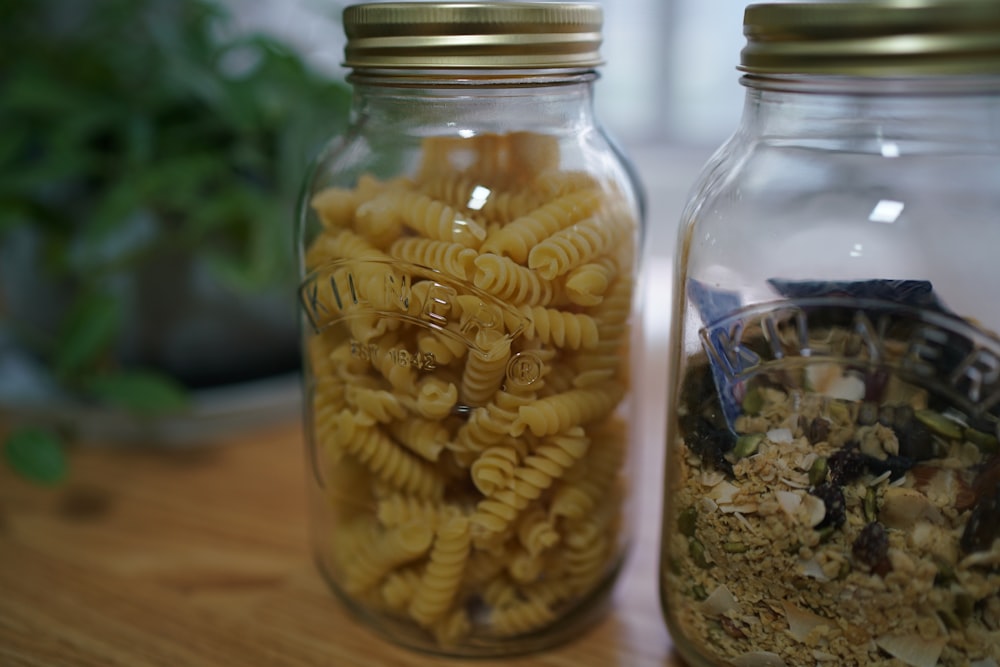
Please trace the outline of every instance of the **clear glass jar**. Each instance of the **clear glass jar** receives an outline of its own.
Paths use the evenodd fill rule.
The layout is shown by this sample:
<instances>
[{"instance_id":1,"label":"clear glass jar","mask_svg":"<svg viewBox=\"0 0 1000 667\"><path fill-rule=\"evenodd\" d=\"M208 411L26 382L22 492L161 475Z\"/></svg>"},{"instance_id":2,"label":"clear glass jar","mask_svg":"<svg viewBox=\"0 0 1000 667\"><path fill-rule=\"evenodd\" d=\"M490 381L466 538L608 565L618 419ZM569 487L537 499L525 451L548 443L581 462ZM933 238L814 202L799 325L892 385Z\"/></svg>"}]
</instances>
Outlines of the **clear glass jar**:
<instances>
[{"instance_id":1,"label":"clear glass jar","mask_svg":"<svg viewBox=\"0 0 1000 667\"><path fill-rule=\"evenodd\" d=\"M641 200L631 170L597 123L592 106L602 16L597 5L498 3L363 4L345 10L346 59L355 93L350 129L322 153L307 184L299 215L304 323L306 429L310 455L314 545L321 572L349 609L385 636L411 648L451 655L503 655L538 650L576 635L604 609L628 545L630 406L630 351L640 244Z\"/></svg>"},{"instance_id":2,"label":"clear glass jar","mask_svg":"<svg viewBox=\"0 0 1000 667\"><path fill-rule=\"evenodd\" d=\"M1000 407L1000 262L1000 2L928 2L753 5L745 12L746 47L741 55L747 99L740 127L705 167L683 215L676 261L661 564L661 596L665 619L680 654L692 665L996 665L1000 657L1000 463L997 450Z\"/></svg>"}]
</instances>

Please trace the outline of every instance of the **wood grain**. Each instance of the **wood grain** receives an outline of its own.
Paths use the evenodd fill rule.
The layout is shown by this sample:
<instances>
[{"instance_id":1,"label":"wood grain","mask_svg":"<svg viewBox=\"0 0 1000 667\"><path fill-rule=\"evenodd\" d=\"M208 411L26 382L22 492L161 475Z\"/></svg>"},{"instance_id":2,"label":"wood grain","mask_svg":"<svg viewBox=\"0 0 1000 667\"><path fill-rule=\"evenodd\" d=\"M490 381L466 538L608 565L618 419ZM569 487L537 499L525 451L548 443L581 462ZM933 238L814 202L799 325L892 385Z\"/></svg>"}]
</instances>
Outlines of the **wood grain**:
<instances>
[{"instance_id":1,"label":"wood grain","mask_svg":"<svg viewBox=\"0 0 1000 667\"><path fill-rule=\"evenodd\" d=\"M616 593L612 611L597 627L569 644L541 654L501 661L444 660L413 653L388 643L349 617L323 583L308 554L302 433L294 423L218 444L185 450L125 449L84 443L71 452L71 480L56 488L38 487L0 468L0 665L7 667L283 666L398 667L513 665L527 667L640 667L679 666L659 612L656 577L660 463L655 410L646 417L650 441L634 466L638 476L636 545ZM651 396L663 395L649 386Z\"/></svg>"}]
</instances>

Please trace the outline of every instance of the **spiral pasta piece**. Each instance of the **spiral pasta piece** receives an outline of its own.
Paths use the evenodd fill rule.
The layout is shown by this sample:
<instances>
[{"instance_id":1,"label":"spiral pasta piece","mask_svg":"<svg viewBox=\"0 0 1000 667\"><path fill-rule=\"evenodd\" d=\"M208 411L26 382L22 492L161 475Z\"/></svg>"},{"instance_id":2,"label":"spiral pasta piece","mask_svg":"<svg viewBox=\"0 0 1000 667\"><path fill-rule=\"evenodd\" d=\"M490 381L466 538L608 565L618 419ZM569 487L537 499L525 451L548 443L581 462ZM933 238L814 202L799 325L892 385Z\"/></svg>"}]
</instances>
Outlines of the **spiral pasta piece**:
<instances>
[{"instance_id":1,"label":"spiral pasta piece","mask_svg":"<svg viewBox=\"0 0 1000 667\"><path fill-rule=\"evenodd\" d=\"M415 403L417 413L426 419L435 420L441 420L450 415L458 399L458 390L455 384L432 376L421 379L418 383L418 391Z\"/></svg>"},{"instance_id":2,"label":"spiral pasta piece","mask_svg":"<svg viewBox=\"0 0 1000 667\"><path fill-rule=\"evenodd\" d=\"M553 435L585 422L600 420L609 414L624 396L624 387L614 383L608 386L596 388L575 389L559 394L549 396L519 408L518 417L512 425L514 435L519 435L529 428L535 436Z\"/></svg>"},{"instance_id":3,"label":"spiral pasta piece","mask_svg":"<svg viewBox=\"0 0 1000 667\"><path fill-rule=\"evenodd\" d=\"M532 247L528 255L528 267L537 270L542 277L551 280L597 257L612 247L616 241L621 225L610 224L608 217L600 213L575 224L572 228L560 230Z\"/></svg>"},{"instance_id":4,"label":"spiral pasta piece","mask_svg":"<svg viewBox=\"0 0 1000 667\"><path fill-rule=\"evenodd\" d=\"M368 415L375 421L382 423L403 419L407 415L407 411L400 401L398 396L388 391L355 386L348 386L345 391L346 404L361 414Z\"/></svg>"},{"instance_id":5,"label":"spiral pasta piece","mask_svg":"<svg viewBox=\"0 0 1000 667\"><path fill-rule=\"evenodd\" d=\"M581 306L594 306L601 303L605 294L618 272L617 264L610 258L604 257L577 267L571 270L567 275L565 287L568 298L571 303Z\"/></svg>"},{"instance_id":6,"label":"spiral pasta piece","mask_svg":"<svg viewBox=\"0 0 1000 667\"><path fill-rule=\"evenodd\" d=\"M556 528L554 519L542 508L536 508L523 514L517 528L518 541L524 548L526 553L533 559L537 560L540 555L560 542L561 538Z\"/></svg>"},{"instance_id":7,"label":"spiral pasta piece","mask_svg":"<svg viewBox=\"0 0 1000 667\"><path fill-rule=\"evenodd\" d=\"M552 201L502 227L482 244L482 251L505 255L522 265L528 258L532 248L545 239L593 214L601 203L603 197L595 190L585 190L578 192L573 192Z\"/></svg>"},{"instance_id":8,"label":"spiral pasta piece","mask_svg":"<svg viewBox=\"0 0 1000 667\"><path fill-rule=\"evenodd\" d=\"M443 495L444 485L443 480L433 467L401 448L376 427L358 423L355 416L348 412L341 412L335 421L335 433L332 437L340 439L345 450L355 456L383 481L416 496L427 498L439 498Z\"/></svg>"},{"instance_id":9,"label":"spiral pasta piece","mask_svg":"<svg viewBox=\"0 0 1000 667\"><path fill-rule=\"evenodd\" d=\"M453 505L440 503L432 499L416 497L402 493L395 492L379 500L376 507L376 515L379 524L385 527L394 527L415 522L435 528L445 519L461 514L461 510Z\"/></svg>"},{"instance_id":10,"label":"spiral pasta piece","mask_svg":"<svg viewBox=\"0 0 1000 667\"><path fill-rule=\"evenodd\" d=\"M551 438L546 445L539 447L531 454L525 458L523 463L512 471L510 480L504 488L490 495L478 504L471 520L478 534L494 534L506 531L510 523L533 501L585 453L589 442L581 428L576 428L559 437Z\"/></svg>"},{"instance_id":11,"label":"spiral pasta piece","mask_svg":"<svg viewBox=\"0 0 1000 667\"><path fill-rule=\"evenodd\" d=\"M416 418L411 418L404 421L397 421L390 424L388 429L394 439L427 461L437 461L442 451L450 438L448 430L438 421L425 420Z\"/></svg>"},{"instance_id":12,"label":"spiral pasta piece","mask_svg":"<svg viewBox=\"0 0 1000 667\"><path fill-rule=\"evenodd\" d=\"M583 349L592 349L597 346L600 338L597 322L590 315L537 306L522 306L519 311L528 318L530 324L524 334L529 338L537 338L543 343L557 346L561 348L574 350Z\"/></svg>"},{"instance_id":13,"label":"spiral pasta piece","mask_svg":"<svg viewBox=\"0 0 1000 667\"><path fill-rule=\"evenodd\" d=\"M305 261L307 269L315 269L321 264L334 260L345 259L390 259L388 255L373 245L365 238L349 229L333 229L325 232L318 237L306 254Z\"/></svg>"},{"instance_id":14,"label":"spiral pasta piece","mask_svg":"<svg viewBox=\"0 0 1000 667\"><path fill-rule=\"evenodd\" d=\"M461 379L460 398L465 404L476 406L483 405L497 392L505 377L507 364L510 358L510 339L502 336L498 331L484 330L477 335L477 344L486 349L486 353L471 352Z\"/></svg>"},{"instance_id":15,"label":"spiral pasta piece","mask_svg":"<svg viewBox=\"0 0 1000 667\"><path fill-rule=\"evenodd\" d=\"M415 522L401 527L383 532L367 531L344 556L348 592L357 593L367 590L377 584L385 574L422 556L431 546L434 532L426 526Z\"/></svg>"},{"instance_id":16,"label":"spiral pasta piece","mask_svg":"<svg viewBox=\"0 0 1000 667\"><path fill-rule=\"evenodd\" d=\"M481 224L470 218L459 213L450 206L418 192L406 191L393 194L397 197L395 205L402 215L403 224L426 237L434 240L458 243L469 248L477 248L486 237L486 230Z\"/></svg>"},{"instance_id":17,"label":"spiral pasta piece","mask_svg":"<svg viewBox=\"0 0 1000 667\"><path fill-rule=\"evenodd\" d=\"M458 516L448 520L437 531L424 574L414 594L409 609L410 615L421 625L428 626L445 614L454 600L462 581L465 565L469 556L470 542L469 521L464 517Z\"/></svg>"},{"instance_id":18,"label":"spiral pasta piece","mask_svg":"<svg viewBox=\"0 0 1000 667\"><path fill-rule=\"evenodd\" d=\"M491 615L491 624L499 635L514 635L521 634L546 625L557 617L554 607L562 600L572 595L572 591L567 583L555 581L556 582L546 582L526 594L524 598L507 605L495 607Z\"/></svg>"},{"instance_id":19,"label":"spiral pasta piece","mask_svg":"<svg viewBox=\"0 0 1000 667\"><path fill-rule=\"evenodd\" d=\"M511 443L492 446L488 448L475 460L470 469L470 474L473 482L482 494L488 496L493 495L498 490L508 485L513 478L514 471L521 461L521 454L516 446Z\"/></svg>"},{"instance_id":20,"label":"spiral pasta piece","mask_svg":"<svg viewBox=\"0 0 1000 667\"><path fill-rule=\"evenodd\" d=\"M475 269L475 259L478 255L475 250L459 243L412 237L397 239L389 248L389 254L396 258L419 265L440 270L455 277L465 280L471 278Z\"/></svg>"},{"instance_id":21,"label":"spiral pasta piece","mask_svg":"<svg viewBox=\"0 0 1000 667\"><path fill-rule=\"evenodd\" d=\"M476 270L472 279L476 286L503 300L533 305L551 302L556 289L549 281L541 279L534 271L519 265L509 258L490 253L478 255L475 261Z\"/></svg>"}]
</instances>

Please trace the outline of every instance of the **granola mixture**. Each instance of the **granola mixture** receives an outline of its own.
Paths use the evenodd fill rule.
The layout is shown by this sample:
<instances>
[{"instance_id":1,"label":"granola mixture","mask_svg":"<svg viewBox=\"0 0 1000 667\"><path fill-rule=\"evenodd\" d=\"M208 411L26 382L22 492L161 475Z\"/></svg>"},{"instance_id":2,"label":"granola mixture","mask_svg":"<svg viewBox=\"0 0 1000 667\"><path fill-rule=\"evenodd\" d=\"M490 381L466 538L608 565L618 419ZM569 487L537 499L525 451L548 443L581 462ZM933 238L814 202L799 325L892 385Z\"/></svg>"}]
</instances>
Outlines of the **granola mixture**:
<instances>
[{"instance_id":1,"label":"granola mixture","mask_svg":"<svg viewBox=\"0 0 1000 667\"><path fill-rule=\"evenodd\" d=\"M886 665L995 667L1000 661L1000 461L996 436L953 417L918 388L895 381L878 402L850 394L852 376L837 364L813 364L792 381L792 373L759 375L745 385L732 430L726 422L707 361L691 365L682 390L676 444L670 462L665 524L664 593L670 629L720 665Z\"/></svg>"}]
</instances>

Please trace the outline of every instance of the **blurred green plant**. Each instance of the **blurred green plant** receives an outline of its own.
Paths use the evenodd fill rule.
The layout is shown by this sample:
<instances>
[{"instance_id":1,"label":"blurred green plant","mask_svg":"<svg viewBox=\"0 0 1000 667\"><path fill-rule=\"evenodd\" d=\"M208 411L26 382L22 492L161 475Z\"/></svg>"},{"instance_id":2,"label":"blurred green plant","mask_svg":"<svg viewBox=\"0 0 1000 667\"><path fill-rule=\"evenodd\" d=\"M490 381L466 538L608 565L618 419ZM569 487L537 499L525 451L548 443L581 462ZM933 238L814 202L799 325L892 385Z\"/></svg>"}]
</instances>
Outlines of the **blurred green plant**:
<instances>
[{"instance_id":1,"label":"blurred green plant","mask_svg":"<svg viewBox=\"0 0 1000 667\"><path fill-rule=\"evenodd\" d=\"M292 48L269 36L233 34L226 12L211 0L8 0L0 6L0 172L0 240L29 226L41 245L39 270L68 293L58 326L43 332L12 320L7 327L47 366L58 385L85 399L147 414L178 409L188 399L181 383L156 369L125 368L112 354L126 313L110 287L115 277L133 271L155 253L176 252L197 255L224 282L247 292L295 282L295 261L290 230L294 203L311 157L346 121L350 93L343 82L315 73ZM22 454L27 444L41 439L31 431L7 452L11 463L32 459ZM49 462L47 480L59 468ZM0 319L6 315L0 289Z\"/></svg>"}]
</instances>

